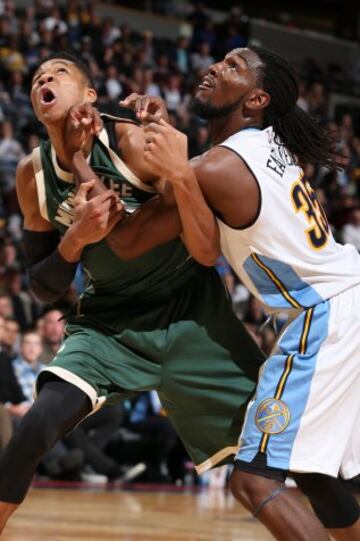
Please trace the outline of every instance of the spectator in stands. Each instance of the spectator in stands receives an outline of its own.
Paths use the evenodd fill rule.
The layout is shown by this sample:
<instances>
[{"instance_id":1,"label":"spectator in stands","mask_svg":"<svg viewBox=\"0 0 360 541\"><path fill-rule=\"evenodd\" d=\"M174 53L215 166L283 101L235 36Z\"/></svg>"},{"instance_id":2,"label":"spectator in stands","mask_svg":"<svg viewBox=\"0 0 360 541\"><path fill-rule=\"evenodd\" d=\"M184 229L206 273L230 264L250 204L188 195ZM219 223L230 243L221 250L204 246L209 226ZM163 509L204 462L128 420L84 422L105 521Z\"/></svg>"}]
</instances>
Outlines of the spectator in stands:
<instances>
[{"instance_id":1,"label":"spectator in stands","mask_svg":"<svg viewBox=\"0 0 360 541\"><path fill-rule=\"evenodd\" d=\"M340 134L341 140L347 144L350 144L354 136L353 120L352 117L350 113L346 113L342 115L340 122Z\"/></svg>"},{"instance_id":2,"label":"spectator in stands","mask_svg":"<svg viewBox=\"0 0 360 541\"><path fill-rule=\"evenodd\" d=\"M22 289L22 276L20 271L15 268L9 268L6 274L6 288L12 301L12 312L16 320L19 324L22 332L32 327L37 314L36 306L32 298L28 292Z\"/></svg>"},{"instance_id":3,"label":"spectator in stands","mask_svg":"<svg viewBox=\"0 0 360 541\"><path fill-rule=\"evenodd\" d=\"M199 78L204 75L205 75L209 68L215 61L213 57L210 53L210 44L207 42L202 42L198 47L198 51L192 54L192 57L191 57L193 69L198 72Z\"/></svg>"},{"instance_id":4,"label":"spectator in stands","mask_svg":"<svg viewBox=\"0 0 360 541\"><path fill-rule=\"evenodd\" d=\"M39 360L41 355L42 349L41 337L35 331L27 331L22 335L20 353L12 362L13 369L17 380L28 403L32 404L33 400L34 384L36 380L37 376L44 366Z\"/></svg>"},{"instance_id":5,"label":"spectator in stands","mask_svg":"<svg viewBox=\"0 0 360 541\"><path fill-rule=\"evenodd\" d=\"M155 55L154 36L153 32L147 30L143 33L142 38L142 48L145 54L145 59L144 57L145 65L151 68L154 64L155 60Z\"/></svg>"},{"instance_id":6,"label":"spectator in stands","mask_svg":"<svg viewBox=\"0 0 360 541\"><path fill-rule=\"evenodd\" d=\"M5 447L11 437L12 431L11 418L4 405L0 403L0 450Z\"/></svg>"},{"instance_id":7,"label":"spectator in stands","mask_svg":"<svg viewBox=\"0 0 360 541\"><path fill-rule=\"evenodd\" d=\"M20 327L18 323L15 319L9 318L5 320L3 339L2 344L3 350L11 359L15 358L19 351L20 341Z\"/></svg>"},{"instance_id":8,"label":"spectator in stands","mask_svg":"<svg viewBox=\"0 0 360 541\"><path fill-rule=\"evenodd\" d=\"M345 224L342 230L342 234L343 242L352 244L356 247L359 252L360 250L360 208L356 208L351 211L349 223Z\"/></svg>"},{"instance_id":9,"label":"spectator in stands","mask_svg":"<svg viewBox=\"0 0 360 541\"><path fill-rule=\"evenodd\" d=\"M224 283L231 296L234 294L235 284L235 276L231 268L226 260L224 256L221 256L216 263L216 268Z\"/></svg>"},{"instance_id":10,"label":"spectator in stands","mask_svg":"<svg viewBox=\"0 0 360 541\"><path fill-rule=\"evenodd\" d=\"M115 65L112 64L107 67L105 84L106 94L109 98L113 100L117 100L121 97L123 89L121 83L119 79L119 74L117 69Z\"/></svg>"},{"instance_id":11,"label":"spectator in stands","mask_svg":"<svg viewBox=\"0 0 360 541\"><path fill-rule=\"evenodd\" d=\"M67 25L62 16L59 7L55 6L51 9L49 16L45 18L44 23L44 29L48 32L52 32L56 31L58 35L66 34L68 29Z\"/></svg>"},{"instance_id":12,"label":"spectator in stands","mask_svg":"<svg viewBox=\"0 0 360 541\"><path fill-rule=\"evenodd\" d=\"M145 94L152 96L160 96L160 88L158 84L154 81L154 74L151 68L148 68L144 70L143 75L144 79L143 80L143 90Z\"/></svg>"},{"instance_id":13,"label":"spectator in stands","mask_svg":"<svg viewBox=\"0 0 360 541\"><path fill-rule=\"evenodd\" d=\"M1 362L2 356L4 352L3 349L3 338L5 326L5 318L0 313L0 364Z\"/></svg>"},{"instance_id":14,"label":"spectator in stands","mask_svg":"<svg viewBox=\"0 0 360 541\"><path fill-rule=\"evenodd\" d=\"M325 102L324 86L320 81L316 81L314 82L310 82L306 88L305 92L302 97L299 98L297 104L306 112L307 112L313 116L322 116L323 114Z\"/></svg>"},{"instance_id":15,"label":"spectator in stands","mask_svg":"<svg viewBox=\"0 0 360 541\"><path fill-rule=\"evenodd\" d=\"M196 128L195 137L191 141L191 157L200 155L207 151L210 147L209 133L208 129L205 125L201 125Z\"/></svg>"},{"instance_id":16,"label":"spectator in stands","mask_svg":"<svg viewBox=\"0 0 360 541\"><path fill-rule=\"evenodd\" d=\"M191 65L190 42L188 38L182 36L178 38L176 47L173 50L171 54L171 59L174 66L176 70L183 74L190 73Z\"/></svg>"},{"instance_id":17,"label":"spectator in stands","mask_svg":"<svg viewBox=\"0 0 360 541\"><path fill-rule=\"evenodd\" d=\"M2 60L4 65L9 72L13 72L17 71L24 72L26 71L26 67L25 60L23 56L19 50L19 47L17 35L12 34L10 38L8 43L8 47L5 55Z\"/></svg>"},{"instance_id":18,"label":"spectator in stands","mask_svg":"<svg viewBox=\"0 0 360 541\"><path fill-rule=\"evenodd\" d=\"M5 319L4 320L12 318L14 314L13 307L11 300L11 298L8 294L4 293L0 293L0 316Z\"/></svg>"},{"instance_id":19,"label":"spectator in stands","mask_svg":"<svg viewBox=\"0 0 360 541\"><path fill-rule=\"evenodd\" d=\"M159 80L163 80L169 75L170 71L170 60L168 55L164 53L161 53L157 58L156 64L154 70L155 77Z\"/></svg>"},{"instance_id":20,"label":"spectator in stands","mask_svg":"<svg viewBox=\"0 0 360 541\"><path fill-rule=\"evenodd\" d=\"M255 297L251 295L248 303L247 310L244 316L244 322L256 325L258 327L262 326L266 320L266 316L262 305Z\"/></svg>"},{"instance_id":21,"label":"spectator in stands","mask_svg":"<svg viewBox=\"0 0 360 541\"><path fill-rule=\"evenodd\" d=\"M106 18L103 22L102 27L102 32L101 39L103 47L111 46L119 37L125 38L124 33L122 34L121 29L114 24L111 18ZM124 31L124 26L123 29Z\"/></svg>"},{"instance_id":22,"label":"spectator in stands","mask_svg":"<svg viewBox=\"0 0 360 541\"><path fill-rule=\"evenodd\" d=\"M189 23L190 21L192 25L194 30L194 36L205 27L206 23L210 20L210 16L206 10L206 3L202 1L196 1L191 3L194 5L192 11L188 17Z\"/></svg>"},{"instance_id":23,"label":"spectator in stands","mask_svg":"<svg viewBox=\"0 0 360 541\"><path fill-rule=\"evenodd\" d=\"M19 142L15 139L12 125L10 121L4 121L1 126L0 133L1 133L0 140L0 180L4 190L7 191L14 189L15 181L15 172L17 163L25 156L24 150Z\"/></svg>"},{"instance_id":24,"label":"spectator in stands","mask_svg":"<svg viewBox=\"0 0 360 541\"><path fill-rule=\"evenodd\" d=\"M64 326L63 313L56 309L50 309L43 317L42 329L43 351L41 357L41 363L48 364L53 359L61 345L64 335Z\"/></svg>"},{"instance_id":25,"label":"spectator in stands","mask_svg":"<svg viewBox=\"0 0 360 541\"><path fill-rule=\"evenodd\" d=\"M140 394L133 402L125 426L132 431L142 436L141 445L147 445L146 462L147 462L146 479L151 482L168 482L169 480L167 461L170 453L177 443L178 438L176 433L168 418L164 414L157 394L154 390Z\"/></svg>"},{"instance_id":26,"label":"spectator in stands","mask_svg":"<svg viewBox=\"0 0 360 541\"><path fill-rule=\"evenodd\" d=\"M65 441L72 448L81 450L84 458L85 467L81 473L82 480L89 482L103 482L120 480L127 471L123 467L105 453L105 449L113 436L117 428L121 425L123 418L123 408L121 404L102 408L88 417L74 430L68 435Z\"/></svg>"},{"instance_id":27,"label":"spectator in stands","mask_svg":"<svg viewBox=\"0 0 360 541\"><path fill-rule=\"evenodd\" d=\"M170 112L176 112L181 103L182 99L181 90L181 80L179 75L173 74L168 79L165 85L164 90L164 97L167 107Z\"/></svg>"},{"instance_id":28,"label":"spectator in stands","mask_svg":"<svg viewBox=\"0 0 360 541\"><path fill-rule=\"evenodd\" d=\"M10 237L7 235L0 238L0 268L5 270L11 268L17 268L17 250L15 245Z\"/></svg>"},{"instance_id":29,"label":"spectator in stands","mask_svg":"<svg viewBox=\"0 0 360 541\"><path fill-rule=\"evenodd\" d=\"M12 361L3 355L0 359L0 403L4 404L6 410L11 416L15 425L27 412L33 401L33 395L35 380L43 365L39 361L42 348L40 336L36 332L28 331L22 336L20 354ZM73 450L69 451L61 440L54 447L43 460L39 470L52 477L58 477L71 475L82 467L83 456L80 450Z\"/></svg>"}]
</instances>

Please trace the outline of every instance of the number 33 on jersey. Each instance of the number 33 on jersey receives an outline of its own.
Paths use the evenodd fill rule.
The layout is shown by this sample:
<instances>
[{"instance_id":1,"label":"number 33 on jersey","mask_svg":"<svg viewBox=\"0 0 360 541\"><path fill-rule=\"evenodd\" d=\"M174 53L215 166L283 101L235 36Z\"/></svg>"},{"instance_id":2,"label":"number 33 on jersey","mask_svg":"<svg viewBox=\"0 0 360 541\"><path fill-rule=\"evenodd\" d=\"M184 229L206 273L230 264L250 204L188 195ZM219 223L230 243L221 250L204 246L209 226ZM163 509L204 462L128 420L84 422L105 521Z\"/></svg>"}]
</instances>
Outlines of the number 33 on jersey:
<instances>
[{"instance_id":1,"label":"number 33 on jersey","mask_svg":"<svg viewBox=\"0 0 360 541\"><path fill-rule=\"evenodd\" d=\"M316 195L309 182L301 175L299 180L294 183L291 190L292 199L296 212L303 212L310 226L305 230L305 234L308 240L310 247L317 250L324 248L328 242L330 229L325 213L321 205L316 198Z\"/></svg>"}]
</instances>

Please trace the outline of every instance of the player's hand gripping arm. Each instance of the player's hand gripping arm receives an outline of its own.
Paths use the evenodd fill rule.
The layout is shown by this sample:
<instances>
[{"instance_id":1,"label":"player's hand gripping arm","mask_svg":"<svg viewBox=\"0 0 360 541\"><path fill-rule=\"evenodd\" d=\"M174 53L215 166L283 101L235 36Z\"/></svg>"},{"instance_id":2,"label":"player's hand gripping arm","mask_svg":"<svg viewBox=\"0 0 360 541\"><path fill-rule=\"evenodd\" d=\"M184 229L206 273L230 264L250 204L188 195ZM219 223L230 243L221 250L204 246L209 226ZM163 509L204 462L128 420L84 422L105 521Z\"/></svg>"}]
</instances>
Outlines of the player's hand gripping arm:
<instances>
[{"instance_id":1,"label":"player's hand gripping arm","mask_svg":"<svg viewBox=\"0 0 360 541\"><path fill-rule=\"evenodd\" d=\"M154 197L145 203L135 212L131 215L126 217L123 211L121 215L121 220L105 239L109 246L122 259L128 260L138 257L153 248L174 238L180 234L182 230L181 223L172 193L168 186L164 193ZM86 161L82 148L81 139L77 133L86 131L91 135L99 124L98 112L95 108L88 104L71 110L68 116L68 124L66 128L67 138L67 145L72 156L72 164L76 182L80 185L90 179L94 179L94 186L88 193L89 199L103 192L106 188ZM145 142L143 128L137 126L122 124L117 124L116 129L119 145L119 149L126 158L126 162L129 168L141 179L156 184L157 177L144 159L144 146ZM205 259L202 254L198 261L206 265L213 264L213 259L209 260L207 253ZM79 122L82 115L86 116L87 122ZM153 108L151 118L154 118L156 112ZM74 133L75 144L71 139ZM157 102L156 108L162 105ZM139 102L137 97L134 104ZM144 103L149 106L149 101ZM88 139L83 134L83 139Z\"/></svg>"},{"instance_id":2,"label":"player's hand gripping arm","mask_svg":"<svg viewBox=\"0 0 360 541\"><path fill-rule=\"evenodd\" d=\"M131 168L132 150L141 144L148 148L145 137L152 139L158 125L166 126L174 144L164 149L161 157L165 157L165 164L161 163L161 158L154 163L146 152L144 153L143 168L148 178L158 177L164 188L167 177L164 170L162 174L158 165L167 165L166 171L172 176L176 172L183 177L183 182L177 183L171 182L181 221L182 238L193 258L205 265L213 265L220 253L219 240L219 233L215 218L208 207L197 182L192 169L188 164L187 147L187 138L164 121L169 120L164 99L133 93L120 103L134 110L138 117L147 127L131 139L131 134L124 140L130 139L130 149L126 152L127 162ZM142 155L140 147L134 156ZM133 133L137 128L132 126Z\"/></svg>"},{"instance_id":3,"label":"player's hand gripping arm","mask_svg":"<svg viewBox=\"0 0 360 541\"><path fill-rule=\"evenodd\" d=\"M181 223L175 206L170 207L165 204L163 196L154 196L133 213L127 216L121 205L121 211L118 216L122 218L110 232L105 239L108 245L116 255L125 260L130 260L143 254L160 244L165 243L180 234L181 230ZM96 191L102 191L106 189L86 160L81 150L74 154L72 163L75 177L81 187L86 180L90 178L94 179ZM88 193L94 194L94 190Z\"/></svg>"},{"instance_id":4,"label":"player's hand gripping arm","mask_svg":"<svg viewBox=\"0 0 360 541\"><path fill-rule=\"evenodd\" d=\"M42 218L38 204L36 187L31 156L27 156L18 164L16 179L17 195L24 218L24 249L30 281L30 286L35 295L44 302L53 302L64 294L73 280L82 251L85 245L100 239L107 235L109 228L116 224L109 219L109 209L115 199L112 192L102 199L98 207L94 213L95 204L89 205L84 194L79 195L76 203L74 221L62 238L47 220ZM82 189L86 192L90 188L86 186ZM99 216L99 209L103 212Z\"/></svg>"},{"instance_id":5,"label":"player's hand gripping arm","mask_svg":"<svg viewBox=\"0 0 360 541\"><path fill-rule=\"evenodd\" d=\"M145 160L150 164L154 171L157 171L160 177L168 180L172 186L182 225L182 237L189 251L195 259L209 265L214 264L220 253L219 229L214 215L203 195L193 168L188 161L187 144L187 137L161 119L158 123L151 123L144 129L145 137Z\"/></svg>"},{"instance_id":6,"label":"player's hand gripping arm","mask_svg":"<svg viewBox=\"0 0 360 541\"><path fill-rule=\"evenodd\" d=\"M119 103L124 107L127 107L133 110L139 120L145 125L151 122L158 122L162 119L168 122L169 118L165 101L160 97L155 97L147 95L141 95L136 93L132 93Z\"/></svg>"}]
</instances>

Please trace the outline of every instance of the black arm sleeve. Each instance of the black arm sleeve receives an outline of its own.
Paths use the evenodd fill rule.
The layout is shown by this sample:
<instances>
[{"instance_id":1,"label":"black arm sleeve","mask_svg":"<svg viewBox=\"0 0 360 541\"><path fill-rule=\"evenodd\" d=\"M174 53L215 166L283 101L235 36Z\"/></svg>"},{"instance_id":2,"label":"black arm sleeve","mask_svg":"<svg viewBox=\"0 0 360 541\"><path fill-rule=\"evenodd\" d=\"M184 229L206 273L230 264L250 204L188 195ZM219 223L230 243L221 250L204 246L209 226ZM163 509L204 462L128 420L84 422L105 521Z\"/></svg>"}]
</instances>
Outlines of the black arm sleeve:
<instances>
[{"instance_id":1,"label":"black arm sleeve","mask_svg":"<svg viewBox=\"0 0 360 541\"><path fill-rule=\"evenodd\" d=\"M0 403L4 403L9 402L13 404L18 404L27 400L23 393L21 387L18 382L12 366L11 360L4 354L0 352Z\"/></svg>"},{"instance_id":2,"label":"black arm sleeve","mask_svg":"<svg viewBox=\"0 0 360 541\"><path fill-rule=\"evenodd\" d=\"M24 230L23 243L25 258L30 281L30 286L34 294L42 301L48 303L53 302L61 297L66 291L72 282L74 278L77 267L77 263L70 263L63 259L57 248L60 241L60 237L59 233L55 231L43 232L37 232Z\"/></svg>"}]
</instances>

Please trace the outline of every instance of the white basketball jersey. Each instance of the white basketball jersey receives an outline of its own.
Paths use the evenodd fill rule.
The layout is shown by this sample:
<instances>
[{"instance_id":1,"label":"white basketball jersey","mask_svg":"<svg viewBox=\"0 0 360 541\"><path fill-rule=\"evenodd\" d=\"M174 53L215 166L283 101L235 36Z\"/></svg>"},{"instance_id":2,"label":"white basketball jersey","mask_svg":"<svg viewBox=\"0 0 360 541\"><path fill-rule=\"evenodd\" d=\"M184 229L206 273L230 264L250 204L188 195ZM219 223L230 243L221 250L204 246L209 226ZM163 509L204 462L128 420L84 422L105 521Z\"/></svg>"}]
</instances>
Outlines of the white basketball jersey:
<instances>
[{"instance_id":1,"label":"white basketball jersey","mask_svg":"<svg viewBox=\"0 0 360 541\"><path fill-rule=\"evenodd\" d=\"M249 128L234 134L221 144L237 153L251 170L258 183L261 195L261 207L255 223L246 229L233 229L218 219L220 229L222 250L230 265L253 294L266 305L270 311L310 307L360 283L360 257L354 246L338 244L333 237L324 213L310 185L304 177L302 169L295 164L285 148L274 135L273 129L270 127L263 130Z\"/></svg>"}]
</instances>

